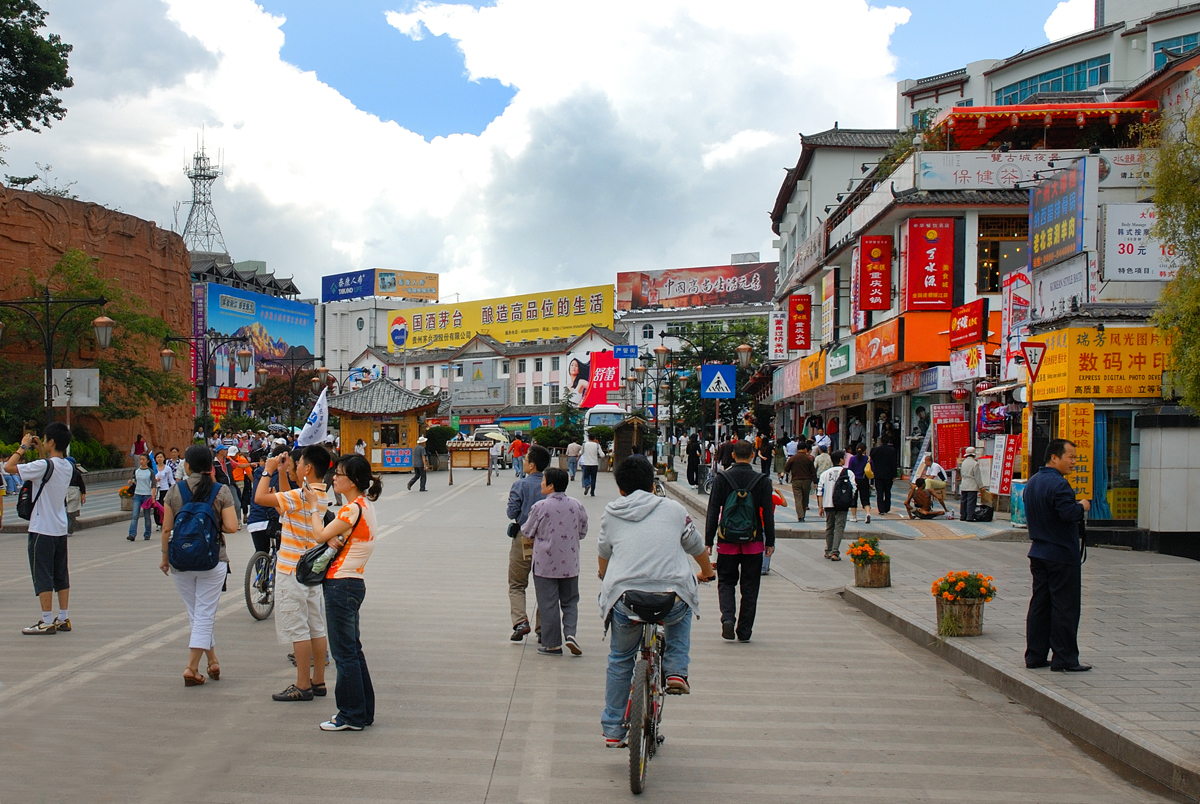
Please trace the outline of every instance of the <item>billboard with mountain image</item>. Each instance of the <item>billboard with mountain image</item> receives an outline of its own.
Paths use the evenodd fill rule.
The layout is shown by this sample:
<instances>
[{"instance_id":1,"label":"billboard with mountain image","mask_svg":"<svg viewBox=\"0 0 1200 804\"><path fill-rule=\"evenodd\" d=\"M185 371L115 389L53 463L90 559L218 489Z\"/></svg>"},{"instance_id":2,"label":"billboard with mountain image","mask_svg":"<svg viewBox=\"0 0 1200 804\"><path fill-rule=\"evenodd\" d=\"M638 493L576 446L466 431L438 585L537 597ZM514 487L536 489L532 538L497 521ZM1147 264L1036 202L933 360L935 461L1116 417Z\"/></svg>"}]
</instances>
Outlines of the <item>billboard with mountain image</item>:
<instances>
[{"instance_id":1,"label":"billboard with mountain image","mask_svg":"<svg viewBox=\"0 0 1200 804\"><path fill-rule=\"evenodd\" d=\"M208 283L203 293L196 296L204 298L204 315L196 315L196 322L201 331L208 329L227 337L244 336L249 339L249 347L256 357L247 372L240 371L235 357L241 345L233 344L217 350L209 358L214 384L219 387L253 388L256 369L260 361L285 358L290 348L311 355L314 345L315 309L312 305L215 284ZM273 373L281 373L280 367L264 362L263 366Z\"/></svg>"}]
</instances>

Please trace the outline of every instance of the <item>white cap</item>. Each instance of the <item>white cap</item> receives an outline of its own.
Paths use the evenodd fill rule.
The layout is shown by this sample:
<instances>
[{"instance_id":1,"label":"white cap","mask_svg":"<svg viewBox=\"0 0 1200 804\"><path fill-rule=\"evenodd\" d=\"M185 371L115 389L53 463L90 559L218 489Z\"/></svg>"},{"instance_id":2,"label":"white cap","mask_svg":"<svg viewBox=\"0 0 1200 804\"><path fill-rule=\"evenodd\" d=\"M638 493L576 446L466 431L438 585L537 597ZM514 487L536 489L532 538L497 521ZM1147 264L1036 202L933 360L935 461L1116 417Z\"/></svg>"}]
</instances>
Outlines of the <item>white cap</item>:
<instances>
[{"instance_id":1,"label":"white cap","mask_svg":"<svg viewBox=\"0 0 1200 804\"><path fill-rule=\"evenodd\" d=\"M236 445L232 445L228 447L228 456L232 457L238 454L239 450Z\"/></svg>"},{"instance_id":2,"label":"white cap","mask_svg":"<svg viewBox=\"0 0 1200 804\"><path fill-rule=\"evenodd\" d=\"M964 449L964 455L969 455L974 456L976 453L976 449L973 447L968 447Z\"/></svg>"}]
</instances>

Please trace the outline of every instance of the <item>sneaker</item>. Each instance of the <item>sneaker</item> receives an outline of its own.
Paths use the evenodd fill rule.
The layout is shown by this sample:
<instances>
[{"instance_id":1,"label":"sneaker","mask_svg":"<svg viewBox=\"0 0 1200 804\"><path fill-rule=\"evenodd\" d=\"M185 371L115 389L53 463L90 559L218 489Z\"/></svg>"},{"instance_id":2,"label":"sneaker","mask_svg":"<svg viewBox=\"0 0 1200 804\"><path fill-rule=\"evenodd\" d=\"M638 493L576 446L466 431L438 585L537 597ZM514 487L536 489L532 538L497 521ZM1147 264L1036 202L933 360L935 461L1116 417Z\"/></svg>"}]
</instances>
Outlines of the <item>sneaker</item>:
<instances>
[{"instance_id":1,"label":"sneaker","mask_svg":"<svg viewBox=\"0 0 1200 804\"><path fill-rule=\"evenodd\" d=\"M690 686L686 677L677 675L667 676L666 685L666 690L667 694L683 695L690 694Z\"/></svg>"},{"instance_id":2,"label":"sneaker","mask_svg":"<svg viewBox=\"0 0 1200 804\"><path fill-rule=\"evenodd\" d=\"M735 637L735 623L731 621L722 621L722 637L727 640L733 640Z\"/></svg>"},{"instance_id":3,"label":"sneaker","mask_svg":"<svg viewBox=\"0 0 1200 804\"><path fill-rule=\"evenodd\" d=\"M865 521L866 525L871 523L871 515L867 513Z\"/></svg>"},{"instance_id":4,"label":"sneaker","mask_svg":"<svg viewBox=\"0 0 1200 804\"><path fill-rule=\"evenodd\" d=\"M339 713L328 720L319 724L319 728L324 731L339 731L348 730L359 731L363 730L363 726L358 726L350 724L340 717Z\"/></svg>"},{"instance_id":5,"label":"sneaker","mask_svg":"<svg viewBox=\"0 0 1200 804\"><path fill-rule=\"evenodd\" d=\"M272 699L275 701L287 702L292 701L312 701L314 697L313 688L301 689L293 684L280 693L272 694Z\"/></svg>"},{"instance_id":6,"label":"sneaker","mask_svg":"<svg viewBox=\"0 0 1200 804\"><path fill-rule=\"evenodd\" d=\"M522 622L513 627L513 632L510 638L511 641L518 642L531 632L531 628L528 621L522 621Z\"/></svg>"},{"instance_id":7,"label":"sneaker","mask_svg":"<svg viewBox=\"0 0 1200 804\"><path fill-rule=\"evenodd\" d=\"M130 535L126 537L128 541L132 542L136 540L136 537L134 535Z\"/></svg>"},{"instance_id":8,"label":"sneaker","mask_svg":"<svg viewBox=\"0 0 1200 804\"><path fill-rule=\"evenodd\" d=\"M536 650L539 654L548 655L559 656L563 655L563 651L561 647L555 648L540 647Z\"/></svg>"},{"instance_id":9,"label":"sneaker","mask_svg":"<svg viewBox=\"0 0 1200 804\"><path fill-rule=\"evenodd\" d=\"M72 629L70 619L60 620L56 618L54 625L57 631L62 632L70 632Z\"/></svg>"},{"instance_id":10,"label":"sneaker","mask_svg":"<svg viewBox=\"0 0 1200 804\"><path fill-rule=\"evenodd\" d=\"M22 633L26 635L51 635L55 634L57 630L56 626L53 622L49 623L40 620L32 626L22 629Z\"/></svg>"},{"instance_id":11,"label":"sneaker","mask_svg":"<svg viewBox=\"0 0 1200 804\"><path fill-rule=\"evenodd\" d=\"M566 646L571 652L573 655L578 656L583 654L582 650L574 636L567 636L564 641Z\"/></svg>"},{"instance_id":12,"label":"sneaker","mask_svg":"<svg viewBox=\"0 0 1200 804\"><path fill-rule=\"evenodd\" d=\"M605 748L612 748L621 749L627 747L627 743L626 738L617 738L605 737Z\"/></svg>"}]
</instances>

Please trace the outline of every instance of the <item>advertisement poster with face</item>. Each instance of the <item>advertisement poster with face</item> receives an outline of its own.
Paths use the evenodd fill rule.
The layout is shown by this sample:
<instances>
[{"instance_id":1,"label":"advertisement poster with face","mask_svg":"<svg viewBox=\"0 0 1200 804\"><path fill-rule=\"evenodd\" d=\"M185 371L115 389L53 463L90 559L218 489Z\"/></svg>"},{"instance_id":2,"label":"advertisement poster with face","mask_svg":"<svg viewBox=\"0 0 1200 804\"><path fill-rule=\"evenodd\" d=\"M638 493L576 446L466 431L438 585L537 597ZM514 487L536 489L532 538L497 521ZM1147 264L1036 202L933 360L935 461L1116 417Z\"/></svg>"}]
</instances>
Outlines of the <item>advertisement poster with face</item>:
<instances>
[{"instance_id":1,"label":"advertisement poster with face","mask_svg":"<svg viewBox=\"0 0 1200 804\"><path fill-rule=\"evenodd\" d=\"M591 368L590 353L581 351L568 353L566 363L566 374L564 382L564 393L572 406L580 407L587 395L591 374Z\"/></svg>"}]
</instances>

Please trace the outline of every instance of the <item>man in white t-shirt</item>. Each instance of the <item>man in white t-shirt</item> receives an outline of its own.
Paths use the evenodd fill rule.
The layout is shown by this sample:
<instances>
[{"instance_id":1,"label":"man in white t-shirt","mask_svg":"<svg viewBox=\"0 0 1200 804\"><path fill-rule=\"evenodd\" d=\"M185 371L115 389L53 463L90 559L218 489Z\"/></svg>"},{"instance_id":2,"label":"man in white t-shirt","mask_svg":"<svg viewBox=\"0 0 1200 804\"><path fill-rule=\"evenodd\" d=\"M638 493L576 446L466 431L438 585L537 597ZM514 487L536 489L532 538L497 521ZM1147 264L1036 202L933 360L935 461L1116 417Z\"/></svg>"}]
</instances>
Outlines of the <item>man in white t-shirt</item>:
<instances>
[{"instance_id":1,"label":"man in white t-shirt","mask_svg":"<svg viewBox=\"0 0 1200 804\"><path fill-rule=\"evenodd\" d=\"M32 480L32 494L35 502L28 527L28 549L35 592L41 605L41 620L21 632L27 635L52 635L59 631L72 631L68 613L69 583L67 553L68 520L66 509L66 495L72 476L72 464L64 457L72 436L66 424L52 422L47 427L41 440L29 433L24 436L18 449L8 460L4 468L8 473L19 473L22 483ZM25 463L19 462L32 449L39 449L46 458ZM52 610L54 592L58 594L59 610L57 618Z\"/></svg>"}]
</instances>

